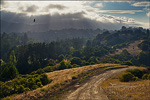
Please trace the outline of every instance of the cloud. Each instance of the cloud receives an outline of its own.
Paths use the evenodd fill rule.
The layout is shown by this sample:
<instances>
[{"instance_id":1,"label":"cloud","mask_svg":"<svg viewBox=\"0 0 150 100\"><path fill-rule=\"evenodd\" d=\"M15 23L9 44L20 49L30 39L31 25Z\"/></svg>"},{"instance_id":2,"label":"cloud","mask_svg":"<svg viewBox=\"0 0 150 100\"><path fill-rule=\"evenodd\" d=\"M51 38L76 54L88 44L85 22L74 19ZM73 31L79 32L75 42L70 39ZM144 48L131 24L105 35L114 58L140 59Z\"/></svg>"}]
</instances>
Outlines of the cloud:
<instances>
[{"instance_id":1,"label":"cloud","mask_svg":"<svg viewBox=\"0 0 150 100\"><path fill-rule=\"evenodd\" d=\"M39 7L35 5L29 5L31 6L22 7L22 6L18 8L19 11L24 12L36 12L37 11Z\"/></svg>"},{"instance_id":2,"label":"cloud","mask_svg":"<svg viewBox=\"0 0 150 100\"><path fill-rule=\"evenodd\" d=\"M98 12L107 13L124 13L135 14L137 12L142 12L142 10L101 10Z\"/></svg>"},{"instance_id":3,"label":"cloud","mask_svg":"<svg viewBox=\"0 0 150 100\"><path fill-rule=\"evenodd\" d=\"M137 3L133 3L132 6L139 7L145 7L150 6L150 2L135 2Z\"/></svg>"},{"instance_id":4,"label":"cloud","mask_svg":"<svg viewBox=\"0 0 150 100\"><path fill-rule=\"evenodd\" d=\"M141 10L99 10L98 8L94 8L90 6L91 2L87 2L71 1L63 1L57 2L43 1L25 2L27 1L22 2L12 1L14 2L10 2L6 1L7 7L3 9L2 18L2 20L7 21L11 23L15 23L14 27L16 24L17 23L21 23L21 25L15 27L21 27L22 25L22 31L27 31L27 29L32 29L29 27L33 22L34 17L36 19L36 23L39 30L41 29L41 31L50 29L54 29L73 28L89 28L93 29L95 28L99 28L104 29L102 28L109 29L120 29L122 25L126 26L130 26L134 25L140 26L142 24L137 23L137 21L131 18L123 17L119 17L106 14L102 14L105 13L128 13L133 14L137 12L141 12ZM36 5L33 7L31 6Z\"/></svg>"},{"instance_id":5,"label":"cloud","mask_svg":"<svg viewBox=\"0 0 150 100\"><path fill-rule=\"evenodd\" d=\"M103 4L101 3L97 3L93 6L96 7L103 7Z\"/></svg>"},{"instance_id":6,"label":"cloud","mask_svg":"<svg viewBox=\"0 0 150 100\"><path fill-rule=\"evenodd\" d=\"M54 9L63 10L67 8L66 6L55 4L49 4L49 5L45 7L43 11L49 11L49 9Z\"/></svg>"},{"instance_id":7,"label":"cloud","mask_svg":"<svg viewBox=\"0 0 150 100\"><path fill-rule=\"evenodd\" d=\"M0 5L4 5L4 0L1 0L0 3Z\"/></svg>"},{"instance_id":8,"label":"cloud","mask_svg":"<svg viewBox=\"0 0 150 100\"><path fill-rule=\"evenodd\" d=\"M84 29L94 29L98 28L103 29L108 29L113 30L122 28L120 27L123 26L127 26L125 27L132 26L143 26L141 25L146 23L137 23L134 19L125 17L118 17L110 15L105 15L101 14L96 16L93 18L87 17L85 12L72 13L62 14L56 13L52 15L47 14L45 15L30 16L26 16L23 14L12 13L3 11L2 14L2 19L3 21L2 26L2 30L8 32L6 31L13 32L17 32L36 31L46 31L50 29L65 29L69 28ZM35 25L33 24L33 20L35 17L36 21Z\"/></svg>"},{"instance_id":9,"label":"cloud","mask_svg":"<svg viewBox=\"0 0 150 100\"><path fill-rule=\"evenodd\" d=\"M25 11L26 12L36 12L39 7L34 5L32 5L28 7L27 8Z\"/></svg>"},{"instance_id":10,"label":"cloud","mask_svg":"<svg viewBox=\"0 0 150 100\"><path fill-rule=\"evenodd\" d=\"M150 16L150 11L147 13L146 14L149 18Z\"/></svg>"}]
</instances>

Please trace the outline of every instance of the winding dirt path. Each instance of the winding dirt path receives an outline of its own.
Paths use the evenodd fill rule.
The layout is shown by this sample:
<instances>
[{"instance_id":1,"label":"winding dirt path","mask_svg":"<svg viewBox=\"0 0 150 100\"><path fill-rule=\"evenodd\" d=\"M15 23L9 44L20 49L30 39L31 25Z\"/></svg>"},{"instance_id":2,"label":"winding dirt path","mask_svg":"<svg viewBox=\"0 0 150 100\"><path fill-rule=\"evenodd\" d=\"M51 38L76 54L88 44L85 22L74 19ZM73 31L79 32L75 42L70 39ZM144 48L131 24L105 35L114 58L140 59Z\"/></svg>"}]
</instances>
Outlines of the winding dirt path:
<instances>
[{"instance_id":1,"label":"winding dirt path","mask_svg":"<svg viewBox=\"0 0 150 100\"><path fill-rule=\"evenodd\" d=\"M79 85L75 85L79 87L76 90L70 91L69 92L65 98L63 99L66 100L108 100L108 99L103 90L100 86L100 85L103 81L107 79L113 75L118 74L118 73L127 69L130 69L135 67L130 67L132 68L128 67L130 68L125 68L117 69L106 71L106 72L92 77L85 83L81 86Z\"/></svg>"}]
</instances>

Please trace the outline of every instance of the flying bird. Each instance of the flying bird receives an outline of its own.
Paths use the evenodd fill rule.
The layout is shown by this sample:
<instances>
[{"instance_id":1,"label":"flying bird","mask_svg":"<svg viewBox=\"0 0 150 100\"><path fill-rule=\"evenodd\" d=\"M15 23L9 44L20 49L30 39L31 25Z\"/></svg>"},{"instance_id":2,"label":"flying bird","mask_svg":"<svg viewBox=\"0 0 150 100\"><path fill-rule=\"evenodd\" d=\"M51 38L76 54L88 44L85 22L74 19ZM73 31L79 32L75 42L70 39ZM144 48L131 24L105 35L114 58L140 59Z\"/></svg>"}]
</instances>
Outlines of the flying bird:
<instances>
[{"instance_id":1,"label":"flying bird","mask_svg":"<svg viewBox=\"0 0 150 100\"><path fill-rule=\"evenodd\" d=\"M34 21L32 22L35 22L35 18Z\"/></svg>"}]
</instances>

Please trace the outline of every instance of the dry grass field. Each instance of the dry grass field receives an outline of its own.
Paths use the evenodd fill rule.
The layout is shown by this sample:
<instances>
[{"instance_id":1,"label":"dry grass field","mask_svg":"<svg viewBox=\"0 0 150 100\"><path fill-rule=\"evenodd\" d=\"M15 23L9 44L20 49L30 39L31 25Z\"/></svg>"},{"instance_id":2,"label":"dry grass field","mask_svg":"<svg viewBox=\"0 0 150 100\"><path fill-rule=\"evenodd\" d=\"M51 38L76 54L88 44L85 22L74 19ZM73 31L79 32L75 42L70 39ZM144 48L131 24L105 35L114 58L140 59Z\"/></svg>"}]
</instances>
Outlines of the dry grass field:
<instances>
[{"instance_id":1,"label":"dry grass field","mask_svg":"<svg viewBox=\"0 0 150 100\"><path fill-rule=\"evenodd\" d=\"M98 70L96 69L100 69L99 72L106 70L110 68L110 69L118 67L127 67L126 65L112 64L95 64L97 65L92 65L80 67L77 68L67 69L57 71L46 73L48 76L48 78L52 79L53 81L49 84L35 90L26 92L27 93L18 94L18 95L16 94L2 99L5 100L10 100L8 99L17 100L26 100L46 98L47 96L49 97L53 97L58 94L60 93L56 91L61 91L66 87L70 86L73 81L75 82L79 82L80 80L80 82L85 78L90 76L92 72L93 73L94 73ZM78 81L75 81L76 80Z\"/></svg>"},{"instance_id":2,"label":"dry grass field","mask_svg":"<svg viewBox=\"0 0 150 100\"><path fill-rule=\"evenodd\" d=\"M130 54L135 56L139 54L139 53L143 51L139 48L138 49L138 44L139 44L144 40L139 40L137 41L136 41L132 43L130 43L130 45L128 47L120 49L116 49L119 50L114 54L119 54L123 51L122 50L126 49Z\"/></svg>"},{"instance_id":3,"label":"dry grass field","mask_svg":"<svg viewBox=\"0 0 150 100\"><path fill-rule=\"evenodd\" d=\"M141 80L130 82L120 82L118 78L119 78L119 76L124 72L120 73L116 76L112 76L111 78L107 80L102 83L101 88L102 86L106 94L110 100L150 100L150 80Z\"/></svg>"}]
</instances>

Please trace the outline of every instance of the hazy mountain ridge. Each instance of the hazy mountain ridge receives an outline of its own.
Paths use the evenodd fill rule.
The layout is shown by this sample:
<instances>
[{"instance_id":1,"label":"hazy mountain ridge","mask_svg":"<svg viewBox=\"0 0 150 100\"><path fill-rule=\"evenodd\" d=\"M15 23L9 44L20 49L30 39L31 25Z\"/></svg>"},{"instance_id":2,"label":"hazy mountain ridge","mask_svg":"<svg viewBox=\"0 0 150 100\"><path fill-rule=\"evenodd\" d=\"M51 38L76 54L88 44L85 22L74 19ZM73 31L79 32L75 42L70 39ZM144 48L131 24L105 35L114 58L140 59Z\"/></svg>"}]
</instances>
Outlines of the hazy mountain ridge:
<instances>
[{"instance_id":1,"label":"hazy mountain ridge","mask_svg":"<svg viewBox=\"0 0 150 100\"><path fill-rule=\"evenodd\" d=\"M107 23L96 22L96 21L94 22L90 20L82 19L84 20L80 20L68 21L67 20L60 22L54 21L51 23L43 23L45 24L36 22L35 23L32 21L29 23L12 22L8 22L8 21L1 20L1 32L9 32L7 33L14 32L25 32L29 31L34 32L41 32L51 30L57 30L68 29L72 28L77 29L98 29L96 28L105 29L117 29L121 28L119 27L112 23L112 24L107 25ZM37 19L36 21L38 21Z\"/></svg>"}]
</instances>

